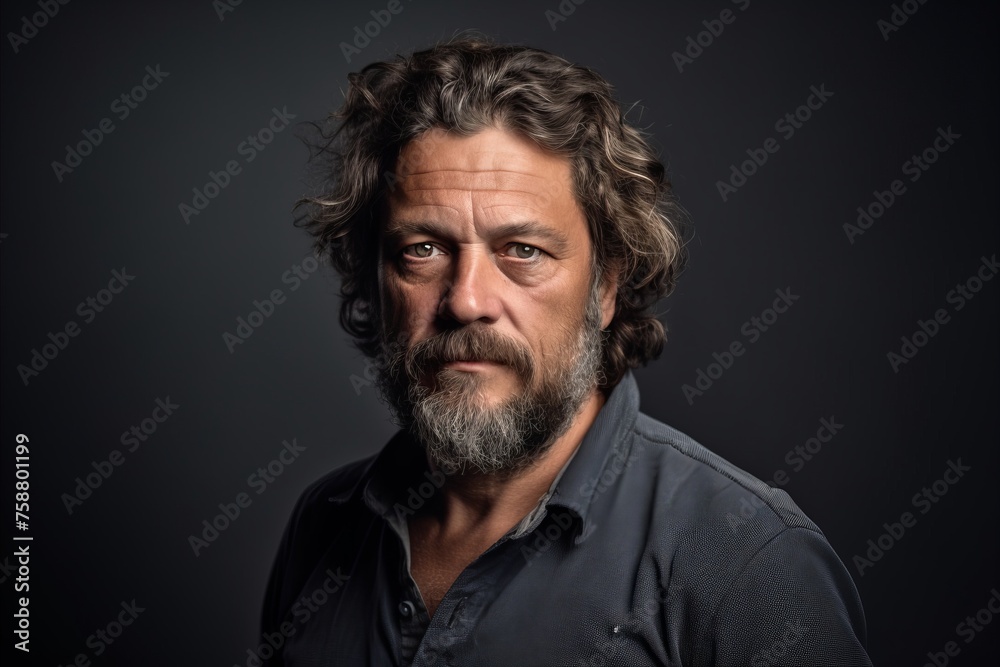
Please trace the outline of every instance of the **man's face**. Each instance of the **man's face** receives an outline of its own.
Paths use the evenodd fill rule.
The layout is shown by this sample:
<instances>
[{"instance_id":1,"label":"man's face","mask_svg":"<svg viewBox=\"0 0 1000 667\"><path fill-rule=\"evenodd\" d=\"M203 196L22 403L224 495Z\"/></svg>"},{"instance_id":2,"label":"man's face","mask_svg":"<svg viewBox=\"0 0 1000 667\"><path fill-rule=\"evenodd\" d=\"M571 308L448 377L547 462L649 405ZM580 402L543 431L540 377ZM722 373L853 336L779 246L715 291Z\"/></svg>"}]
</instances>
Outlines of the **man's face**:
<instances>
[{"instance_id":1,"label":"man's face","mask_svg":"<svg viewBox=\"0 0 1000 667\"><path fill-rule=\"evenodd\" d=\"M600 332L614 316L614 288L593 280L591 243L586 218L575 197L569 160L550 154L524 138L504 130L488 129L466 138L433 129L404 147L397 164L397 181L389 194L382 234L380 281L383 342L386 349L380 364L380 387L403 425L413 427L437 465L449 473L471 468L483 472L512 471L535 459L565 429L594 388L600 366Z\"/></svg>"}]
</instances>

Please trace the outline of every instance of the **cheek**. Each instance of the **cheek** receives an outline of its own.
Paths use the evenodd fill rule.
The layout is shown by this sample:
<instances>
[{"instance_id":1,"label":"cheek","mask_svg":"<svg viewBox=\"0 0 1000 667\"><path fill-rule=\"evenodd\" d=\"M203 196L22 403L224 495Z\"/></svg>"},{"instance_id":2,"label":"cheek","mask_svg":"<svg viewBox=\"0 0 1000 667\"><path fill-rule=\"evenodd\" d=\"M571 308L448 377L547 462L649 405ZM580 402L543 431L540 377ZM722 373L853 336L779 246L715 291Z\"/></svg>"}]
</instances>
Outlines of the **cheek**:
<instances>
[{"instance_id":1,"label":"cheek","mask_svg":"<svg viewBox=\"0 0 1000 667\"><path fill-rule=\"evenodd\" d=\"M523 331L528 339L532 341L536 357L540 363L558 363L572 350L582 322L584 303L568 302L567 295L572 291L564 290L561 294L557 294L543 300L531 300L530 309L522 310Z\"/></svg>"},{"instance_id":2,"label":"cheek","mask_svg":"<svg viewBox=\"0 0 1000 667\"><path fill-rule=\"evenodd\" d=\"M420 338L434 321L437 308L437 301L432 291L426 287L409 285L400 281L389 279L384 290L384 309L385 325L390 335L403 335Z\"/></svg>"}]
</instances>

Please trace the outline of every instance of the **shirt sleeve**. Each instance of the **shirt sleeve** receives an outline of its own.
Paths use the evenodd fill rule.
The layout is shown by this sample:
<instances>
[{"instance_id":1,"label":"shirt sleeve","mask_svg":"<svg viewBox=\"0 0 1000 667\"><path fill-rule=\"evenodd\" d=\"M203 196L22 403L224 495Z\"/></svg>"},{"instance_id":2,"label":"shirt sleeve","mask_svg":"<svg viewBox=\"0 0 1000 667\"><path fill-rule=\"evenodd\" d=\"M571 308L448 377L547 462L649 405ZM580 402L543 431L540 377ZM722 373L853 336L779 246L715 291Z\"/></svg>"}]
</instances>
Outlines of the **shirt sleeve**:
<instances>
[{"instance_id":1,"label":"shirt sleeve","mask_svg":"<svg viewBox=\"0 0 1000 667\"><path fill-rule=\"evenodd\" d=\"M300 513L302 500L299 500L284 530L278 551L274 560L265 592L265 597L261 612L260 632L257 637L258 644L262 637L277 631L283 618L283 610L287 608L285 589L285 578L289 563L289 556L293 536ZM272 655L264 659L259 657L262 667L282 667L284 663L278 650Z\"/></svg>"},{"instance_id":2,"label":"shirt sleeve","mask_svg":"<svg viewBox=\"0 0 1000 667\"><path fill-rule=\"evenodd\" d=\"M710 659L704 662L717 666L828 665L842 667L872 664L865 649L866 639L865 620L859 597L849 573L822 534L809 528L785 528L759 549L736 576L716 611L709 626Z\"/></svg>"},{"instance_id":3,"label":"shirt sleeve","mask_svg":"<svg viewBox=\"0 0 1000 667\"><path fill-rule=\"evenodd\" d=\"M327 544L322 538L325 534L322 528L328 515L317 510L324 507L319 501L327 491L321 479L306 489L296 502L285 528L270 572L261 613L260 633L257 638L258 643L265 642L266 637L280 632L282 623L288 622L288 614L295 597ZM284 663L279 649L269 655L259 656L261 667L282 667Z\"/></svg>"}]
</instances>

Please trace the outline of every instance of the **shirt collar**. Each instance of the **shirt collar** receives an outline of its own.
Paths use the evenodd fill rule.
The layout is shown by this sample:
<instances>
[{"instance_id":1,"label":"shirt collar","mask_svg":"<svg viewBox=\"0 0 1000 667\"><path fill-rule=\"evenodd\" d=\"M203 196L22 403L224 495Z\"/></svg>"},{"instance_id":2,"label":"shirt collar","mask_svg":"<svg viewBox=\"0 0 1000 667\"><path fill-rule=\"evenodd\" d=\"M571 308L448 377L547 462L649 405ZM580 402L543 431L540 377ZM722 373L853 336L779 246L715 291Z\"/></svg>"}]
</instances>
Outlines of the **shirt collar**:
<instances>
[{"instance_id":1,"label":"shirt collar","mask_svg":"<svg viewBox=\"0 0 1000 667\"><path fill-rule=\"evenodd\" d=\"M426 460L420 448L416 446L405 431L398 431L382 449L379 453L370 459L362 472L353 483L346 485L327 499L333 504L345 504L361 495L373 511L383 514L387 508L391 508L391 499L387 506L385 502L396 494L386 493L393 488L399 488L399 482L411 476L415 465L426 470ZM406 474L408 467L410 475Z\"/></svg>"},{"instance_id":2,"label":"shirt collar","mask_svg":"<svg viewBox=\"0 0 1000 667\"><path fill-rule=\"evenodd\" d=\"M638 386L631 371L627 371L617 386L613 389L584 438L548 502L549 506L562 507L574 513L581 521L582 527L575 540L576 544L582 543L596 527L589 518L592 502L617 483L627 464L633 439L628 437L637 418L639 407L639 393ZM623 462L619 467L612 464L617 461Z\"/></svg>"},{"instance_id":3,"label":"shirt collar","mask_svg":"<svg viewBox=\"0 0 1000 667\"><path fill-rule=\"evenodd\" d=\"M628 371L608 397L574 455L563 471L546 505L565 508L581 519L582 527L576 538L576 544L583 542L596 528L588 519L591 503L618 481L626 465L613 466L614 461L627 462L633 440L627 436L634 424L639 410L639 389L632 372ZM406 431L399 431L373 459L356 482L328 498L332 503L344 503L360 494L371 510L382 516L394 513L401 508L415 510L440 486L429 469L423 450Z\"/></svg>"}]
</instances>

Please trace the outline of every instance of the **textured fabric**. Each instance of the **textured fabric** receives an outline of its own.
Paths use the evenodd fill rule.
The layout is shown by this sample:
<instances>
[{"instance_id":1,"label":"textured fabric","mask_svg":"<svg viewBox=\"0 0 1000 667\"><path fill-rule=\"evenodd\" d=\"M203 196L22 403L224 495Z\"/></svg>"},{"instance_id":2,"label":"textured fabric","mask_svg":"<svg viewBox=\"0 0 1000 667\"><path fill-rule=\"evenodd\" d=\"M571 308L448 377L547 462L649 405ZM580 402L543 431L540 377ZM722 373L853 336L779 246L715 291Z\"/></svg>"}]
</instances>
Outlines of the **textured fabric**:
<instances>
[{"instance_id":1,"label":"textured fabric","mask_svg":"<svg viewBox=\"0 0 1000 667\"><path fill-rule=\"evenodd\" d=\"M281 645L266 664L291 666L396 665L556 666L561 665L867 665L864 613L851 578L822 533L781 490L774 489L718 457L683 434L639 412L639 389L631 373L615 388L526 535L515 538L513 530L471 564L452 585L431 620L409 573L405 521L441 483L428 471L421 449L400 431L379 454L336 470L313 484L299 500L284 535L267 590L262 627L267 646Z\"/></svg>"}]
</instances>

